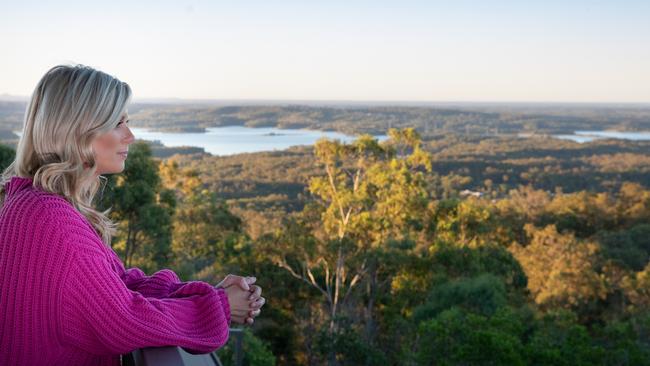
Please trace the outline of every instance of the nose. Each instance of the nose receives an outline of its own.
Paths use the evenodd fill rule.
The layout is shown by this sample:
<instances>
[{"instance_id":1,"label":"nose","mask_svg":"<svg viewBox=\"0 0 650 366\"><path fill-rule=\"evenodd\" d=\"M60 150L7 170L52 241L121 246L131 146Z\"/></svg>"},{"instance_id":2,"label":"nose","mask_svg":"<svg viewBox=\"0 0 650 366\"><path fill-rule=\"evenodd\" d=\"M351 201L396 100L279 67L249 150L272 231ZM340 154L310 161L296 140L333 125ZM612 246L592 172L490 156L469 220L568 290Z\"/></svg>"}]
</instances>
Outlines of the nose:
<instances>
[{"instance_id":1,"label":"nose","mask_svg":"<svg viewBox=\"0 0 650 366\"><path fill-rule=\"evenodd\" d=\"M126 128L126 134L124 140L125 143L130 144L134 142L135 141L135 137L128 126Z\"/></svg>"}]
</instances>

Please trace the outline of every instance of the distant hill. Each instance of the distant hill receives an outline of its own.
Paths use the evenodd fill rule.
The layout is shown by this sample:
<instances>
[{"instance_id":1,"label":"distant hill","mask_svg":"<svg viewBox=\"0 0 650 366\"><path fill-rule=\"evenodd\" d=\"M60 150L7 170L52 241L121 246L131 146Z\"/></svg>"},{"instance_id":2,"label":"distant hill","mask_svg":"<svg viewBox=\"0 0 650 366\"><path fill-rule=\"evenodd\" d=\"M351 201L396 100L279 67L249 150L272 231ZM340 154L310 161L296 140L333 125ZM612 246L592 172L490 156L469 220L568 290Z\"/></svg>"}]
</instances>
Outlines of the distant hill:
<instances>
[{"instance_id":1,"label":"distant hill","mask_svg":"<svg viewBox=\"0 0 650 366\"><path fill-rule=\"evenodd\" d=\"M392 105L369 102L348 102L300 101L292 104L269 100L266 104L254 104L250 101L162 100L153 99L146 102L137 102L130 105L131 125L162 131L195 132L211 127L232 126L294 128L305 128L326 131L336 131L351 135L367 133L377 135L386 133L389 128L415 127L425 138L453 133L469 136L492 136L515 135L522 133L543 135L560 134L570 134L578 130L650 131L650 105L636 104L553 104L531 103L449 103L427 104L423 102L403 102ZM15 130L21 127L26 101L0 101L0 130Z\"/></svg>"},{"instance_id":2,"label":"distant hill","mask_svg":"<svg viewBox=\"0 0 650 366\"><path fill-rule=\"evenodd\" d=\"M29 97L25 96L20 96L12 95L5 93L4 94L0 94L0 102L19 102L26 103L29 99Z\"/></svg>"}]
</instances>

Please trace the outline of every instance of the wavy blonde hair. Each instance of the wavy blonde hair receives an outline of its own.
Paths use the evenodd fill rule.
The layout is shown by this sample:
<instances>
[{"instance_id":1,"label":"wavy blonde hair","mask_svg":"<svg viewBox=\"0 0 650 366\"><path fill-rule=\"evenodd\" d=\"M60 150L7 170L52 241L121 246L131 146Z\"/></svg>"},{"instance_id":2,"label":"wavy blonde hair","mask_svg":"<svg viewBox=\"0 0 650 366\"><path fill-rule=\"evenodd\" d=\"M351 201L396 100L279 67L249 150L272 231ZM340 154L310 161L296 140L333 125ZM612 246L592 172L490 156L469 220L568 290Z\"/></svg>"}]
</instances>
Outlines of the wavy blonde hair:
<instances>
[{"instance_id":1,"label":"wavy blonde hair","mask_svg":"<svg viewBox=\"0 0 650 366\"><path fill-rule=\"evenodd\" d=\"M107 216L108 212L99 212L93 208L93 200L101 184L101 178L97 175L94 155L91 143L95 137L116 127L124 113L132 95L130 87L113 76L83 65L60 65L52 68L41 78L34 91L26 110L22 135L19 141L14 162L3 172L0 184L0 208L4 200L6 183L14 176L32 178L35 186L42 190L60 195L72 204L91 223L106 245L110 246L111 238L115 231L115 226Z\"/></svg>"}]
</instances>

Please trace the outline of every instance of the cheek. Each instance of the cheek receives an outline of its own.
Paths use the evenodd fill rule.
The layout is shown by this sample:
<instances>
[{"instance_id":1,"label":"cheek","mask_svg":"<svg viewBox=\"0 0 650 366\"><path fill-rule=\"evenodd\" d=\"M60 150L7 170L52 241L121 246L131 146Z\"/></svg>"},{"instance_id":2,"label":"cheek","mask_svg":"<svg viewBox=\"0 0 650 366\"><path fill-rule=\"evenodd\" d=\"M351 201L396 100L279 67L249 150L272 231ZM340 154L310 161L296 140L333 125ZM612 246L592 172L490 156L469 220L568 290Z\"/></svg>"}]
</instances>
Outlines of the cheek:
<instances>
[{"instance_id":1,"label":"cheek","mask_svg":"<svg viewBox=\"0 0 650 366\"><path fill-rule=\"evenodd\" d=\"M98 158L109 155L112 155L118 147L119 143L119 137L113 132L109 132L99 136L94 140L92 144L95 155Z\"/></svg>"}]
</instances>

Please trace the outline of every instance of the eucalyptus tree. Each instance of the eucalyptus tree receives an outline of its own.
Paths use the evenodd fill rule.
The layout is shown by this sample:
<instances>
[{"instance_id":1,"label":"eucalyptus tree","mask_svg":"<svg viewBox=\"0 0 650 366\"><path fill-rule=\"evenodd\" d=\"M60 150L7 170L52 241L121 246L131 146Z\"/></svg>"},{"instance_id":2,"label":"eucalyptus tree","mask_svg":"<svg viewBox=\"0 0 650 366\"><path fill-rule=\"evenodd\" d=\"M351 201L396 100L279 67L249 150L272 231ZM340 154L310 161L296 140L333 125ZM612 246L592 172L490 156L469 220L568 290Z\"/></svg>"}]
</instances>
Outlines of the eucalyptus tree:
<instances>
[{"instance_id":1,"label":"eucalyptus tree","mask_svg":"<svg viewBox=\"0 0 650 366\"><path fill-rule=\"evenodd\" d=\"M275 238L285 243L277 243L282 249L277 252L276 263L296 278L308 284L322 295L326 303L328 331L333 338L339 331L340 320L358 309L352 302L356 288L362 283L366 284L364 313L367 341L371 342L374 334L374 320L373 311L379 288L390 284L395 267L400 265L400 260L412 246L394 243L410 243L412 232L423 229L421 221L431 197L427 184L426 174L431 171L431 163L429 155L421 149L421 138L414 129L389 130L390 139L383 143L368 135L362 135L355 142L349 144L323 139L315 144L315 154L324 171L324 175L310 179L309 190L314 199L316 210L303 210L303 218L311 217L311 224L303 222L303 227L311 225L311 232L306 234L302 229L303 242L290 239L282 233ZM341 309L346 309L348 314L341 314ZM330 364L335 363L330 353Z\"/></svg>"}]
</instances>

